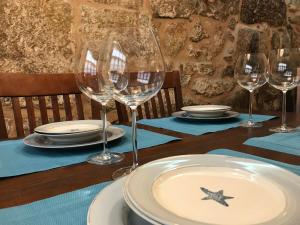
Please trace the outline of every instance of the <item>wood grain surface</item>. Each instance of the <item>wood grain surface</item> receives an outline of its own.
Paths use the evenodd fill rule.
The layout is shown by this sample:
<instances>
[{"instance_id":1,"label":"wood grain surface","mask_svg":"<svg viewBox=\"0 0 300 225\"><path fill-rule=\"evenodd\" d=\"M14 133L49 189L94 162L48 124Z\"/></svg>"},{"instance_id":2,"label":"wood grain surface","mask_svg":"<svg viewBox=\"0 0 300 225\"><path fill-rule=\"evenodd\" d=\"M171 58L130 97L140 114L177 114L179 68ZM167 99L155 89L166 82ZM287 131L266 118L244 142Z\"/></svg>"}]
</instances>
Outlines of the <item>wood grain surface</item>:
<instances>
[{"instance_id":1,"label":"wood grain surface","mask_svg":"<svg viewBox=\"0 0 300 225\"><path fill-rule=\"evenodd\" d=\"M105 181L109 181L113 172L117 169L131 164L131 153L126 153L126 158L122 163L109 166L99 166L86 163L82 163L74 165L26 175L9 178L0 179L0 208L14 206L28 203L74 190ZM182 140L169 143L145 149L139 151L139 162L142 164L157 159L170 156L186 154L202 154L215 149L222 148L226 148L267 158L292 164L300 165L300 157L268 150L243 145L243 142L252 137L264 136L271 134L268 129L279 124L281 119L277 118L266 122L262 128L249 129L240 127L219 132L211 133L199 136L194 136L167 130L155 128L149 126L139 125L139 127L149 130L182 138ZM288 123L294 126L300 125L300 114L293 113L288 113ZM99 146L99 151L101 150L101 146Z\"/></svg>"}]
</instances>

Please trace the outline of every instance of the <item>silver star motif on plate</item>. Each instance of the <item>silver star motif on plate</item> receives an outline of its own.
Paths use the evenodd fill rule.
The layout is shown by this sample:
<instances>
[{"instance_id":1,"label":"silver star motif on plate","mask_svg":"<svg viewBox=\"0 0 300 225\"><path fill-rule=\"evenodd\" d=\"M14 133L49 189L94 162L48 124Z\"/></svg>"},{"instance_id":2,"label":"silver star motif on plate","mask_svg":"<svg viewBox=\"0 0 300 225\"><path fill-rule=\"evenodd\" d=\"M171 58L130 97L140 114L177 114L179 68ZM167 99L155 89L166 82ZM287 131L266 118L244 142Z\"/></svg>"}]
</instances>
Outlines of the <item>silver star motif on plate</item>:
<instances>
[{"instance_id":1,"label":"silver star motif on plate","mask_svg":"<svg viewBox=\"0 0 300 225\"><path fill-rule=\"evenodd\" d=\"M228 199L232 199L235 197L225 196L224 197L223 190L221 190L217 192L213 192L205 188L201 187L200 188L206 195L207 193L207 197L202 198L202 200L213 200L224 206L228 207L229 206L227 202L225 201Z\"/></svg>"}]
</instances>

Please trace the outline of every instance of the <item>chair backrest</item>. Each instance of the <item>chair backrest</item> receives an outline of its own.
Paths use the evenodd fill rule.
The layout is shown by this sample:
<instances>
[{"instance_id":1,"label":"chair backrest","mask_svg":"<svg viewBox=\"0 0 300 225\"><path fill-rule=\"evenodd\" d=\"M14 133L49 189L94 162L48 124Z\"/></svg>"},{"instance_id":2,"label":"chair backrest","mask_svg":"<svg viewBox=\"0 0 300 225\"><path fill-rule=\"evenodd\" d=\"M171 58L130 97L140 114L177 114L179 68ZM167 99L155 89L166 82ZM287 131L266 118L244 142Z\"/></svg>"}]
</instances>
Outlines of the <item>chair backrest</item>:
<instances>
[{"instance_id":1,"label":"chair backrest","mask_svg":"<svg viewBox=\"0 0 300 225\"><path fill-rule=\"evenodd\" d=\"M36 120L36 111L38 111L40 115L41 123L44 124L51 122L48 117L49 109L52 115L53 121L57 122L63 120L60 114L61 108L63 107L65 120L84 119L84 110L80 92L76 84L74 74L24 74L0 73L0 95L1 99L0 104L0 139L13 138L8 136L7 124L5 120L5 112L2 103L4 102L4 98L9 98L13 114L17 138L21 138L25 136L24 127L24 117L27 116L29 129L29 132L32 133L37 125ZM91 101L92 119L100 119L100 105L94 101ZM77 117L75 117L72 105L76 106ZM71 104L70 95L73 95L74 104ZM20 104L21 97L23 100L23 104Z\"/></svg>"},{"instance_id":2,"label":"chair backrest","mask_svg":"<svg viewBox=\"0 0 300 225\"><path fill-rule=\"evenodd\" d=\"M147 118L156 118L169 116L175 111L179 111L183 105L182 94L180 79L180 75L179 71L173 71L171 72L167 72L163 86L159 93L154 97L142 105L138 107L138 119ZM129 122L129 117L130 111L122 104L116 102L116 106L119 120L120 123ZM174 102L171 101L174 100Z\"/></svg>"}]
</instances>

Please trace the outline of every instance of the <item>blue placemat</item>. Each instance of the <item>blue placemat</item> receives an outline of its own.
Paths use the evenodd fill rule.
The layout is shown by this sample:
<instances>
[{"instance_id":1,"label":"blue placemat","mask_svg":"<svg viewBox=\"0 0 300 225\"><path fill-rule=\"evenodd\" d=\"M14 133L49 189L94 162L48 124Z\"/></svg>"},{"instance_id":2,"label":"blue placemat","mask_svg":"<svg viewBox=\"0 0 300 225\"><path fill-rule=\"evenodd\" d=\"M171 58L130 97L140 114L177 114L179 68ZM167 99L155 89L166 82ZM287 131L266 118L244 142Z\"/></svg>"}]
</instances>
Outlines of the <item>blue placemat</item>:
<instances>
[{"instance_id":1,"label":"blue placemat","mask_svg":"<svg viewBox=\"0 0 300 225\"><path fill-rule=\"evenodd\" d=\"M41 149L29 147L24 145L22 140L13 140L11 141L6 141L0 142L0 177L6 177L13 176L47 170L79 163L86 161L90 155L101 151L102 147L101 145L90 147L71 149ZM178 138L148 131L142 129L138 129L138 148L140 149L163 144L174 140L178 140ZM129 127L120 125L118 127L122 128L126 131L126 135L119 140L112 142L109 146L110 150L119 153L131 151L131 128Z\"/></svg>"},{"instance_id":2,"label":"blue placemat","mask_svg":"<svg viewBox=\"0 0 300 225\"><path fill-rule=\"evenodd\" d=\"M87 216L88 208L94 198L98 192L104 188L108 184L107 182L96 185L90 186L86 188L67 193L50 198L38 201L28 204L4 209L0 209L0 224L3 225L87 225Z\"/></svg>"},{"instance_id":3,"label":"blue placemat","mask_svg":"<svg viewBox=\"0 0 300 225\"><path fill-rule=\"evenodd\" d=\"M276 133L268 136L252 138L247 140L244 144L261 148L268 149L280 152L296 155L300 156L300 129L298 132L292 133Z\"/></svg>"},{"instance_id":4,"label":"blue placemat","mask_svg":"<svg viewBox=\"0 0 300 225\"><path fill-rule=\"evenodd\" d=\"M242 114L237 118L227 120L209 121L185 120L172 117L163 118L155 119L145 119L138 121L138 123L155 127L162 128L188 134L195 135L200 135L211 132L221 131L232 128L238 127L241 121L248 121L248 114ZM253 119L257 122L261 122L269 120L276 117L267 115L253 115Z\"/></svg>"},{"instance_id":5,"label":"blue placemat","mask_svg":"<svg viewBox=\"0 0 300 225\"><path fill-rule=\"evenodd\" d=\"M239 157L252 159L261 161L275 165L281 167L297 174L300 175L300 166L289 164L273 160L268 159L261 157L256 156L248 154L235 151L227 149L219 149L211 151L207 154L212 154L227 155L235 157Z\"/></svg>"},{"instance_id":6,"label":"blue placemat","mask_svg":"<svg viewBox=\"0 0 300 225\"><path fill-rule=\"evenodd\" d=\"M101 184L90 186L86 188L67 193L43 200L34 202L30 204L3 209L0 209L0 224L3 225L86 225L86 219L88 208L96 194L105 187L109 183L101 183ZM229 155L231 156L249 158L259 160L277 165L296 173L300 176L300 166L295 166L259 157L226 149L220 149L209 152L209 154L216 154Z\"/></svg>"}]
</instances>

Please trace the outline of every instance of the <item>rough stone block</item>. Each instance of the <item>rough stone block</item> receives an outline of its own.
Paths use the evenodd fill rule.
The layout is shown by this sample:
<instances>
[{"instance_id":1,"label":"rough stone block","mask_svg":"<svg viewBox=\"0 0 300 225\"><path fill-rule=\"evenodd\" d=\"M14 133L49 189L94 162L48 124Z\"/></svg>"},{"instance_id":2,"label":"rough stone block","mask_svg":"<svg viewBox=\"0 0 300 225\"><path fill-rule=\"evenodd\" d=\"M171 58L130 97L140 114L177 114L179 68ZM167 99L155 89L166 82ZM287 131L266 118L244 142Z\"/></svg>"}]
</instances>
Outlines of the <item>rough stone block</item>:
<instances>
[{"instance_id":1,"label":"rough stone block","mask_svg":"<svg viewBox=\"0 0 300 225\"><path fill-rule=\"evenodd\" d=\"M214 97L222 94L226 92L229 92L234 88L235 84L233 79L231 78L222 78L224 79L217 78L213 79L209 78L198 78L196 79L195 79L191 88L194 91L198 94L208 97Z\"/></svg>"},{"instance_id":2,"label":"rough stone block","mask_svg":"<svg viewBox=\"0 0 300 225\"><path fill-rule=\"evenodd\" d=\"M261 1L253 0L243 0L241 6L240 18L243 23L250 24L265 22L273 26L281 26L285 24L286 20L286 9L287 9L285 1L281 0L259 0Z\"/></svg>"},{"instance_id":3,"label":"rough stone block","mask_svg":"<svg viewBox=\"0 0 300 225\"><path fill-rule=\"evenodd\" d=\"M209 48L203 48L196 47L192 45L189 45L187 48L187 52L189 57L193 57L202 62L209 61L213 60L212 59L212 55L210 50L207 49Z\"/></svg>"},{"instance_id":4,"label":"rough stone block","mask_svg":"<svg viewBox=\"0 0 300 225\"><path fill-rule=\"evenodd\" d=\"M151 0L151 6L155 17L170 18L188 18L194 13L197 2L197 0Z\"/></svg>"},{"instance_id":5,"label":"rough stone block","mask_svg":"<svg viewBox=\"0 0 300 225\"><path fill-rule=\"evenodd\" d=\"M183 73L184 74L194 75L201 76L209 76L214 74L215 69L212 63L213 62L188 62L183 64L182 63Z\"/></svg>"},{"instance_id":6,"label":"rough stone block","mask_svg":"<svg viewBox=\"0 0 300 225\"><path fill-rule=\"evenodd\" d=\"M243 28L238 31L238 34L236 48L236 54L240 54L244 53L249 52L250 47L251 45L251 41L252 41L254 36L258 37L258 51L266 53L268 50L268 42L269 40L267 34L266 34L263 32L256 30L245 28Z\"/></svg>"},{"instance_id":7,"label":"rough stone block","mask_svg":"<svg viewBox=\"0 0 300 225\"><path fill-rule=\"evenodd\" d=\"M25 0L17 0L11 1L5 0L1 0L0 7L0 58L0 71L36 73L69 72L72 64L74 49L74 44L71 37L72 17L72 10L69 4L62 0L37 1Z\"/></svg>"},{"instance_id":8,"label":"rough stone block","mask_svg":"<svg viewBox=\"0 0 300 225\"><path fill-rule=\"evenodd\" d=\"M193 27L193 28L190 35L190 40L193 42L198 42L204 39L209 37L208 35L203 28L200 22L197 22Z\"/></svg>"},{"instance_id":9,"label":"rough stone block","mask_svg":"<svg viewBox=\"0 0 300 225\"><path fill-rule=\"evenodd\" d=\"M178 54L185 44L187 38L186 29L185 23L181 22L173 22L169 24L168 24L164 30L163 31L164 37L162 43L163 48L168 56L174 56Z\"/></svg>"},{"instance_id":10,"label":"rough stone block","mask_svg":"<svg viewBox=\"0 0 300 225\"><path fill-rule=\"evenodd\" d=\"M90 2L94 2L102 4L113 5L114 5L130 9L137 9L142 6L143 0L89 0Z\"/></svg>"},{"instance_id":11,"label":"rough stone block","mask_svg":"<svg viewBox=\"0 0 300 225\"><path fill-rule=\"evenodd\" d=\"M81 6L81 31L86 38L91 39L98 39L104 37L105 33L105 28L119 27L132 26L136 25L138 21L138 14L135 12L129 12L125 10L119 9L107 9L97 8L85 5Z\"/></svg>"},{"instance_id":12,"label":"rough stone block","mask_svg":"<svg viewBox=\"0 0 300 225\"><path fill-rule=\"evenodd\" d=\"M225 20L227 19L229 15L234 15L238 13L239 9L239 0L208 0L210 1L204 0L199 0L198 2L197 11L200 15L210 17L219 20Z\"/></svg>"}]
</instances>

